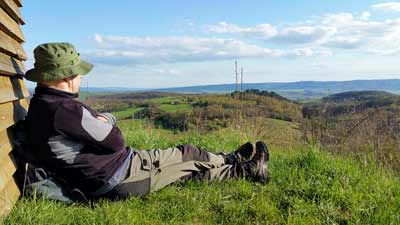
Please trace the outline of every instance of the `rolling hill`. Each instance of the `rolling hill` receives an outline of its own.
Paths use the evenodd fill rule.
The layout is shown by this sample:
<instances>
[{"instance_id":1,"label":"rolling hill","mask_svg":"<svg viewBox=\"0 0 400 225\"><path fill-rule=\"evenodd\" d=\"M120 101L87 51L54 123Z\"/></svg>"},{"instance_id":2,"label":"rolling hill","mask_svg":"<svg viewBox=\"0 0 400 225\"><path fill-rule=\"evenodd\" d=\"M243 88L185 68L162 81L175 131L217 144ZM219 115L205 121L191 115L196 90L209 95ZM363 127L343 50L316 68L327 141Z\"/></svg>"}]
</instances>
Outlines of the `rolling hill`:
<instances>
[{"instance_id":1,"label":"rolling hill","mask_svg":"<svg viewBox=\"0 0 400 225\"><path fill-rule=\"evenodd\" d=\"M298 100L324 97L332 94L351 91L374 90L386 91L394 93L400 93L400 79L391 79L389 80L363 80L341 81L311 81L289 82L255 83L247 83L243 84L243 89L255 89L273 91L287 98L294 100ZM222 84L218 85L210 85L198 86L182 87L158 89L158 91L178 92L185 93L207 93L230 92L235 91L235 84Z\"/></svg>"}]
</instances>

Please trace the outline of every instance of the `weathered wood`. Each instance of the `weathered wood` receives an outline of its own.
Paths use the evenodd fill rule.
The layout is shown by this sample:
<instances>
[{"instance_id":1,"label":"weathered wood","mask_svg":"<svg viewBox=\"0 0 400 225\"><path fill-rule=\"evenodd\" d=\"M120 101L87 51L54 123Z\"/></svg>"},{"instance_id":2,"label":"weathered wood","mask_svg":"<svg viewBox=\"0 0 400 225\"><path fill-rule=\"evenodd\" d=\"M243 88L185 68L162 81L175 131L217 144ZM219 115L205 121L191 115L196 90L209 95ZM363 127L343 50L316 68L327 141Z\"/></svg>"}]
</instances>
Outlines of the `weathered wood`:
<instances>
[{"instance_id":1,"label":"weathered wood","mask_svg":"<svg viewBox=\"0 0 400 225\"><path fill-rule=\"evenodd\" d=\"M16 58L20 60L26 60L26 54L22 47L21 43L20 43L14 39L4 32L2 31L0 31L0 52L2 52L6 54Z\"/></svg>"},{"instance_id":2,"label":"weathered wood","mask_svg":"<svg viewBox=\"0 0 400 225\"><path fill-rule=\"evenodd\" d=\"M4 130L16 123L18 121L24 119L25 116L28 108L28 103L27 99L21 99L21 100L5 103L0 104L0 131Z\"/></svg>"},{"instance_id":3,"label":"weathered wood","mask_svg":"<svg viewBox=\"0 0 400 225\"><path fill-rule=\"evenodd\" d=\"M24 119L28 108L28 102L27 97L29 93L21 76L25 75L25 67L21 61L27 59L26 54L21 45L25 40L20 24L25 24L20 11L19 7L22 7L22 0L0 0L0 219L8 213L12 208L20 195L19 190L13 176L17 168L12 153L13 146L12 141L12 133L8 128L20 120Z\"/></svg>"},{"instance_id":4,"label":"weathered wood","mask_svg":"<svg viewBox=\"0 0 400 225\"><path fill-rule=\"evenodd\" d=\"M0 5L15 21L22 25L26 24L25 23L21 15L20 9L19 8L17 4L17 3L12 0L0 0Z\"/></svg>"},{"instance_id":5,"label":"weathered wood","mask_svg":"<svg viewBox=\"0 0 400 225\"><path fill-rule=\"evenodd\" d=\"M16 171L16 164L14 158L10 155L5 155L4 157L0 158L0 192L4 189L9 180L13 178L13 176Z\"/></svg>"},{"instance_id":6,"label":"weathered wood","mask_svg":"<svg viewBox=\"0 0 400 225\"><path fill-rule=\"evenodd\" d=\"M0 158L4 157L4 156L9 154L12 150L13 148L13 144L11 140L12 140L11 133L6 130L2 130L4 131L0 131Z\"/></svg>"},{"instance_id":7,"label":"weathered wood","mask_svg":"<svg viewBox=\"0 0 400 225\"><path fill-rule=\"evenodd\" d=\"M12 57L2 53L0 53L0 74L10 76L19 75L23 76L24 75L26 70L24 64L20 61ZM0 48L1 50L1 46Z\"/></svg>"},{"instance_id":8,"label":"weathered wood","mask_svg":"<svg viewBox=\"0 0 400 225\"><path fill-rule=\"evenodd\" d=\"M24 42L25 40L24 36L20 27L17 22L12 19L4 10L0 9L0 30L2 30L7 34L14 38L15 39L19 42Z\"/></svg>"},{"instance_id":9,"label":"weathered wood","mask_svg":"<svg viewBox=\"0 0 400 225\"><path fill-rule=\"evenodd\" d=\"M14 0L14 1L18 7L22 7L23 5L22 4L22 0Z\"/></svg>"},{"instance_id":10,"label":"weathered wood","mask_svg":"<svg viewBox=\"0 0 400 225\"><path fill-rule=\"evenodd\" d=\"M3 103L17 100L23 98L29 97L29 93L22 78L16 77L17 76L13 77L0 76L0 103Z\"/></svg>"},{"instance_id":11,"label":"weathered wood","mask_svg":"<svg viewBox=\"0 0 400 225\"><path fill-rule=\"evenodd\" d=\"M6 184L6 188L5 188L1 191L0 192L0 217L4 216L9 212L10 212L14 205L20 195L20 192L17 185L14 180L15 179L10 179L8 183Z\"/></svg>"}]
</instances>

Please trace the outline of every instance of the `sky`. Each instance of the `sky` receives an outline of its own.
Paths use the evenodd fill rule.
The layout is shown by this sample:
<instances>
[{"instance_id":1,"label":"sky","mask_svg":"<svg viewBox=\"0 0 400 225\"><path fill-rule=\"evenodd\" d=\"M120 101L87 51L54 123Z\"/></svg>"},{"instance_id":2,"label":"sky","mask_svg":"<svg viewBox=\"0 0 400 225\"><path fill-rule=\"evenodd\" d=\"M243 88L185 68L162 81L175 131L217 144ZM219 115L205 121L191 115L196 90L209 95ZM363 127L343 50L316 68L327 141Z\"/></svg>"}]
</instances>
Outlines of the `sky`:
<instances>
[{"instance_id":1,"label":"sky","mask_svg":"<svg viewBox=\"0 0 400 225\"><path fill-rule=\"evenodd\" d=\"M332 1L310 0L229 0L200 0L137 1L119 0L112 1L98 0L79 0L59 1L43 0L39 1L25 1L21 12L27 24L22 27L26 38L24 48L28 55L26 65L29 70L34 64L33 49L39 44L49 42L69 42L73 44L84 59L94 64L94 69L84 78L83 83L93 87L159 88L230 83L235 83L235 60L244 72L244 82L256 83L261 82L287 82L311 80L323 81L365 79L385 79L400 78L400 1L358 0L338 0Z\"/></svg>"}]
</instances>

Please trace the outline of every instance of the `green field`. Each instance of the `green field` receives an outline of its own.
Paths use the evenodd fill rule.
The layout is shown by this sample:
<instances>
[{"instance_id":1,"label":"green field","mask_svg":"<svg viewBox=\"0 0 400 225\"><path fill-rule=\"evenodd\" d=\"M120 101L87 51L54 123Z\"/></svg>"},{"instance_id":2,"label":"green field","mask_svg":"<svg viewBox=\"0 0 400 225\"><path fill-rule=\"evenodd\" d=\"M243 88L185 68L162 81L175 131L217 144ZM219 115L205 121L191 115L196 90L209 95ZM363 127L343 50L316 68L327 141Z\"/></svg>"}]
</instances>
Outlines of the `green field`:
<instances>
[{"instance_id":1,"label":"green field","mask_svg":"<svg viewBox=\"0 0 400 225\"><path fill-rule=\"evenodd\" d=\"M188 110L192 109L192 106L189 104L175 104L177 105L169 104L161 104L160 107L160 109L165 111L168 112L175 112L179 110Z\"/></svg>"},{"instance_id":2,"label":"green field","mask_svg":"<svg viewBox=\"0 0 400 225\"><path fill-rule=\"evenodd\" d=\"M150 104L154 104L158 106L162 111L167 112L174 112L179 111L190 110L193 108L191 104L186 103L179 97L161 97L145 101L145 103ZM115 117L119 120L131 119L133 118L135 113L139 112L141 110L145 108L143 107L138 107L132 106L134 107L125 108L112 112Z\"/></svg>"},{"instance_id":3,"label":"green field","mask_svg":"<svg viewBox=\"0 0 400 225\"><path fill-rule=\"evenodd\" d=\"M138 107L132 107L134 108L129 108L125 110L114 112L113 113L113 114L118 120L129 119L133 118L134 113L138 112L139 111L144 108Z\"/></svg>"},{"instance_id":4,"label":"green field","mask_svg":"<svg viewBox=\"0 0 400 225\"><path fill-rule=\"evenodd\" d=\"M231 127L216 131L202 133L197 131L179 132L156 128L149 121L139 120L120 120L119 125L129 145L137 149L166 148L182 143L190 143L215 152L224 150L231 151L245 141L262 139L271 144L271 153L270 170L272 174L271 183L262 185L242 180L233 180L221 182L207 183L192 182L176 184L142 198L133 198L118 202L103 201L87 204L75 204L69 205L40 198L23 198L19 200L9 216L2 221L3 224L380 224L400 224L400 181L391 172L369 165L364 165L355 160L330 155L312 146L304 146L297 142L298 136L297 125L292 123L268 119L266 130L258 130L251 124L244 123L239 126Z\"/></svg>"},{"instance_id":5,"label":"green field","mask_svg":"<svg viewBox=\"0 0 400 225\"><path fill-rule=\"evenodd\" d=\"M176 97L173 96L169 97L164 97L156 98L149 100L148 101L148 102L156 104L168 104L172 102L177 102L183 100L183 98L181 97Z\"/></svg>"}]
</instances>

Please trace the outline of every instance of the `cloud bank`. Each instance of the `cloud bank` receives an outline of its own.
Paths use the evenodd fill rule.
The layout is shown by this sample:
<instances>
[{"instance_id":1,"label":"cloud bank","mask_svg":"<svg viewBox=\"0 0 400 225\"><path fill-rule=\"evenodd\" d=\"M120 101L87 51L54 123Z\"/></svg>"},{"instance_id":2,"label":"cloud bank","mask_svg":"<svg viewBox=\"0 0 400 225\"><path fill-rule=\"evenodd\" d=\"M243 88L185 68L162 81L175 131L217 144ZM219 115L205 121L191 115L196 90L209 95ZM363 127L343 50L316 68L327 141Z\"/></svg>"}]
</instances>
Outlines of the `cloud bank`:
<instances>
[{"instance_id":1,"label":"cloud bank","mask_svg":"<svg viewBox=\"0 0 400 225\"><path fill-rule=\"evenodd\" d=\"M253 58L274 58L283 57L290 58L319 56L324 55L328 55L331 53L319 49L307 48L295 48L288 50L276 49L268 48L252 44L236 39L212 38L187 37L149 37L143 38L139 37L119 36L104 36L100 34L94 34L94 40L97 47L93 50L84 53L97 63L120 65L129 64L153 64L166 63L189 62L196 62Z\"/></svg>"},{"instance_id":2,"label":"cloud bank","mask_svg":"<svg viewBox=\"0 0 400 225\"><path fill-rule=\"evenodd\" d=\"M283 25L267 23L262 23L251 26L243 26L225 21L209 25L205 25L198 29L197 36L177 36L143 37L95 34L93 40L95 44L94 48L83 53L91 58L94 62L109 65L150 65L166 63L177 63L215 61L241 59L287 58L294 59L312 57L331 56L337 53L384 55L394 55L400 53L400 18L379 20L373 18L369 11L358 13L345 13L327 14L307 21ZM400 2L386 2L370 6L374 9L389 11L400 11Z\"/></svg>"},{"instance_id":3,"label":"cloud bank","mask_svg":"<svg viewBox=\"0 0 400 225\"><path fill-rule=\"evenodd\" d=\"M400 2L388 2L384 3L374 4L372 7L376 9L387 11L395 11L400 12Z\"/></svg>"},{"instance_id":4,"label":"cloud bank","mask_svg":"<svg viewBox=\"0 0 400 225\"><path fill-rule=\"evenodd\" d=\"M250 38L254 40L261 40L268 44L274 44L290 46L300 46L304 48L312 48L343 49L357 49L367 53L392 54L400 51L399 39L400 29L400 19L391 19L380 21L370 19L371 14L367 11L357 15L350 13L327 14L314 21L281 27L268 25L269 32L253 32L258 30L259 25L252 27L241 27L235 24L229 24L225 22L205 27L207 31L222 34L233 34L242 37ZM396 8L393 3L390 8ZM389 7L385 2L384 6ZM375 7L384 7L380 5Z\"/></svg>"}]
</instances>

